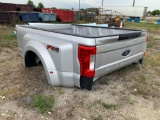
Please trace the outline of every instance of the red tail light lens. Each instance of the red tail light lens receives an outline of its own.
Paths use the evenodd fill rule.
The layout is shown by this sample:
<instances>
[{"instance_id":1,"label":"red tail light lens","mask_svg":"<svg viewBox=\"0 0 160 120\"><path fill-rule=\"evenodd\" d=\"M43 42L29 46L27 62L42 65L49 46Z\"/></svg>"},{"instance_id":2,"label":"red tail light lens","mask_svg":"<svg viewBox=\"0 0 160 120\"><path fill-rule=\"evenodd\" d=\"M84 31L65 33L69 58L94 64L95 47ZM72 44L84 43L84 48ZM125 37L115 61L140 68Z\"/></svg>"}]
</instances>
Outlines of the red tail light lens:
<instances>
[{"instance_id":1,"label":"red tail light lens","mask_svg":"<svg viewBox=\"0 0 160 120\"><path fill-rule=\"evenodd\" d=\"M146 38L146 42L148 42L148 35Z\"/></svg>"},{"instance_id":2,"label":"red tail light lens","mask_svg":"<svg viewBox=\"0 0 160 120\"><path fill-rule=\"evenodd\" d=\"M91 71L90 66L90 60L92 56L92 55L96 54L96 47L81 46L79 46L78 49L78 58L80 65L80 73L82 76L89 77L94 77L95 71L93 68Z\"/></svg>"}]
</instances>

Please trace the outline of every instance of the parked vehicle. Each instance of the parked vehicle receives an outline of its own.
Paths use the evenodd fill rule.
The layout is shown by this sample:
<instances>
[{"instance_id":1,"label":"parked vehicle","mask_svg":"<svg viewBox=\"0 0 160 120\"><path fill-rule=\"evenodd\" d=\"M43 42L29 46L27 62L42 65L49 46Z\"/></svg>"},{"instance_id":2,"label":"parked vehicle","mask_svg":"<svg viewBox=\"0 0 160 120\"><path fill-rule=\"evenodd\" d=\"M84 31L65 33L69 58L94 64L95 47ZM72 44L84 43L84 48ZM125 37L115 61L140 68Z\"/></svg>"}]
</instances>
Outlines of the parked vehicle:
<instances>
[{"instance_id":1,"label":"parked vehicle","mask_svg":"<svg viewBox=\"0 0 160 120\"><path fill-rule=\"evenodd\" d=\"M52 13L39 13L39 21L44 22L52 22L56 21L56 14Z\"/></svg>"},{"instance_id":2,"label":"parked vehicle","mask_svg":"<svg viewBox=\"0 0 160 120\"><path fill-rule=\"evenodd\" d=\"M56 15L56 17L58 21L63 22L73 22L74 20L74 11L70 10L55 9L46 8L42 8L42 12L45 13L57 14Z\"/></svg>"},{"instance_id":3,"label":"parked vehicle","mask_svg":"<svg viewBox=\"0 0 160 120\"><path fill-rule=\"evenodd\" d=\"M17 11L30 12L34 11L33 10L33 9L32 5L20 4L16 4Z\"/></svg>"},{"instance_id":4,"label":"parked vehicle","mask_svg":"<svg viewBox=\"0 0 160 120\"><path fill-rule=\"evenodd\" d=\"M0 23L10 23L18 21L19 18L18 13L19 12L11 12L7 11L4 11L0 12Z\"/></svg>"},{"instance_id":5,"label":"parked vehicle","mask_svg":"<svg viewBox=\"0 0 160 120\"><path fill-rule=\"evenodd\" d=\"M0 1L0 11L16 11L16 4L8 3L1 3Z\"/></svg>"},{"instance_id":6,"label":"parked vehicle","mask_svg":"<svg viewBox=\"0 0 160 120\"><path fill-rule=\"evenodd\" d=\"M34 22L38 22L39 20L39 14L35 12L31 12L29 13L30 19L30 21Z\"/></svg>"},{"instance_id":7,"label":"parked vehicle","mask_svg":"<svg viewBox=\"0 0 160 120\"><path fill-rule=\"evenodd\" d=\"M147 11L148 7L141 7L135 6L137 7L133 7L127 6L129 7L125 6L103 6L99 7L100 9L100 14L102 14L113 15L115 11L118 12L118 13L123 15L124 16L132 18L132 19L137 18L145 19L147 15Z\"/></svg>"},{"instance_id":8,"label":"parked vehicle","mask_svg":"<svg viewBox=\"0 0 160 120\"><path fill-rule=\"evenodd\" d=\"M30 67L38 65L40 63L42 63L45 70L46 76L47 74L48 83L54 86L60 86L71 87L76 86L80 88L91 90L94 81L106 74L121 68L130 64L135 63L138 65L141 65L145 54L147 38L147 32L143 30L122 29L116 28L109 28L105 27L88 25L66 24L56 24L34 23L30 23L27 25L16 25L17 36L19 48L19 52L22 57L24 66L26 67Z\"/></svg>"},{"instance_id":9,"label":"parked vehicle","mask_svg":"<svg viewBox=\"0 0 160 120\"><path fill-rule=\"evenodd\" d=\"M27 12L19 12L19 17L20 21L25 22L30 22L30 14Z\"/></svg>"},{"instance_id":10,"label":"parked vehicle","mask_svg":"<svg viewBox=\"0 0 160 120\"><path fill-rule=\"evenodd\" d=\"M57 20L61 22L73 22L74 20L74 11L70 10L61 10L57 9L53 9L49 11L51 12L49 13L55 13L57 16Z\"/></svg>"},{"instance_id":11,"label":"parked vehicle","mask_svg":"<svg viewBox=\"0 0 160 120\"><path fill-rule=\"evenodd\" d=\"M10 21L9 16L9 12L0 12L0 16L1 20L0 18L0 23L9 23Z\"/></svg>"}]
</instances>

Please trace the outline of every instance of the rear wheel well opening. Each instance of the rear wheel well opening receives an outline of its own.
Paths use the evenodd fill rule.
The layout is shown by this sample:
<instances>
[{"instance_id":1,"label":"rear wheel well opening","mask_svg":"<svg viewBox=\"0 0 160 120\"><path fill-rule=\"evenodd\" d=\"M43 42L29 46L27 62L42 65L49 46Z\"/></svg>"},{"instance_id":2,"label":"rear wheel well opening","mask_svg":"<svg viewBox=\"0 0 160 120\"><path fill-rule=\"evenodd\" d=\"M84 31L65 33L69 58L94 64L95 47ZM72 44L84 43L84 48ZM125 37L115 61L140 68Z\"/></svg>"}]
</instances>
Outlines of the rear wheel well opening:
<instances>
[{"instance_id":1,"label":"rear wheel well opening","mask_svg":"<svg viewBox=\"0 0 160 120\"><path fill-rule=\"evenodd\" d=\"M30 67L40 65L42 64L40 59L37 54L32 51L28 51L25 56L25 65L26 67Z\"/></svg>"}]
</instances>

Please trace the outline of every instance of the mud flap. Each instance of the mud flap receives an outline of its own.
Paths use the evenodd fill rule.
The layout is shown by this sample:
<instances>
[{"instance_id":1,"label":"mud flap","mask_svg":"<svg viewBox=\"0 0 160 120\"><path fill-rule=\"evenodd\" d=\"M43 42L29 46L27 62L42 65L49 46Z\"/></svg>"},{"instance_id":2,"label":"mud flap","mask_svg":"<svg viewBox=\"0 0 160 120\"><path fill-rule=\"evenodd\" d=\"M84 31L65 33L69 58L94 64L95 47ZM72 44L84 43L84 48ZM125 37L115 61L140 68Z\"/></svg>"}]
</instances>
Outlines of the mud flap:
<instances>
[{"instance_id":1,"label":"mud flap","mask_svg":"<svg viewBox=\"0 0 160 120\"><path fill-rule=\"evenodd\" d=\"M93 81L93 77L89 78L91 77L87 77L81 76L80 79L80 87L83 89L92 90Z\"/></svg>"}]
</instances>

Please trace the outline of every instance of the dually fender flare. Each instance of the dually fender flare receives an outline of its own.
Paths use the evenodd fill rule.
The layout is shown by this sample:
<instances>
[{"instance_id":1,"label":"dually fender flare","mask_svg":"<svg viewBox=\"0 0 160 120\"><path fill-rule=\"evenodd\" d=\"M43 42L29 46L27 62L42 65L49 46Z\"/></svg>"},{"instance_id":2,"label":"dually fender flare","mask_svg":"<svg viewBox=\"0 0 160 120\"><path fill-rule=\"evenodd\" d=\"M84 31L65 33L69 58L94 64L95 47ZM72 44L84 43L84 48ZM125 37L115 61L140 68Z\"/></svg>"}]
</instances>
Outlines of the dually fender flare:
<instances>
[{"instance_id":1,"label":"dually fender flare","mask_svg":"<svg viewBox=\"0 0 160 120\"><path fill-rule=\"evenodd\" d=\"M34 40L29 40L31 41L28 41L24 47L23 56L23 64L25 64L25 57L28 51L31 51L35 53L40 59L42 63L46 73L49 84L56 86L58 86L60 84L59 77L56 71L56 67L55 66L54 61L51 57L46 47L47 46L45 46L39 42ZM54 76L50 74L50 71L54 71ZM54 78L54 80L51 79Z\"/></svg>"}]
</instances>

